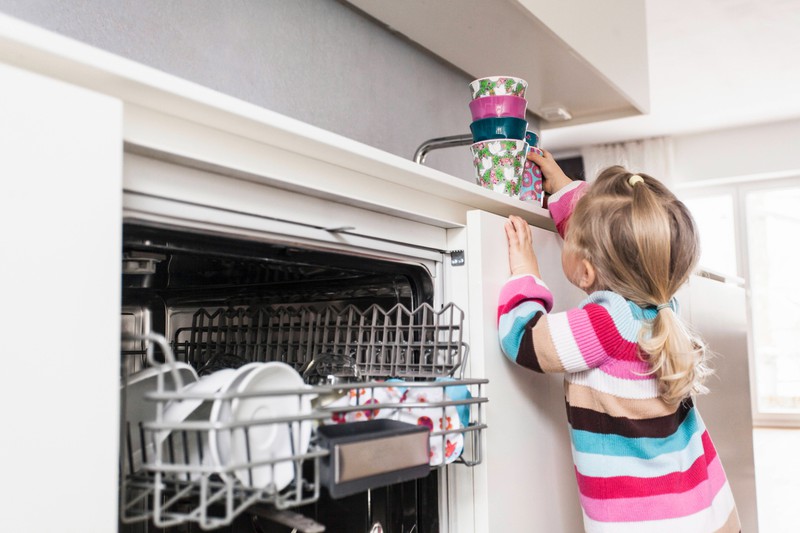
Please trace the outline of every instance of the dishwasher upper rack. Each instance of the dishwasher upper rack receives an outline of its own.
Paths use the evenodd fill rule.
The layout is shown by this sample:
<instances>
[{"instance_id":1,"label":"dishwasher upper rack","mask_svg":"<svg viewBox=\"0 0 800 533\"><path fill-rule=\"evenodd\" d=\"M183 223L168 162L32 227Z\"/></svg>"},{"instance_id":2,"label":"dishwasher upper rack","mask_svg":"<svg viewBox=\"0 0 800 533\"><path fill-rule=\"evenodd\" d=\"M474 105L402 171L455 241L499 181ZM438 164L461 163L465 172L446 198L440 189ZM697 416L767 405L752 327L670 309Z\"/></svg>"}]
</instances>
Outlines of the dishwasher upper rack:
<instances>
[{"instance_id":1,"label":"dishwasher upper rack","mask_svg":"<svg viewBox=\"0 0 800 533\"><path fill-rule=\"evenodd\" d=\"M319 445L316 433L317 424L335 422L338 418L351 413L362 419L372 419L405 408L441 409L443 419L447 408L466 407L471 424L453 429L443 426L430 430L431 443L436 439L442 451L451 436L462 434L464 449L454 463L472 466L482 463L482 430L486 429L484 404L488 401L484 393L485 379L400 382L406 389L441 388L441 400L422 403L372 403L378 389L398 387L398 381L370 382L315 386L259 393L188 393L180 391L182 385L175 358L167 341L158 334L126 336L127 340L144 341L149 365L158 372L156 390L145 397L146 401L155 403L155 418L134 428L123 420L120 499L122 523L130 524L150 520L158 527L169 527L192 522L206 530L228 525L253 504L268 504L280 510L314 503L320 496L320 460L330 453ZM170 403L194 399L223 403L263 396L329 398L333 393L356 399L351 405L317 403L309 413L290 417L271 417L243 422L197 421L169 421L163 416ZM270 426L285 427L291 439L291 454L273 459L247 460L223 465L204 462L204 444L212 431L219 435L228 432L232 438L237 432L243 436L248 454L257 428ZM252 479L254 469L270 468L275 479L275 469L288 466L293 473L293 482L278 491L272 484L262 487L248 486L246 479ZM473 393L468 399L451 400L444 395L447 387L468 387ZM296 428L312 424L311 438L298 447ZM138 469L134 469L131 447L137 440L142 456ZM159 363L154 356L154 344L160 347L165 362ZM153 439L161 432L169 432L169 437L158 444ZM441 462L431 467L445 467L443 454ZM192 443L195 453L190 453L187 443Z\"/></svg>"},{"instance_id":2,"label":"dishwasher upper rack","mask_svg":"<svg viewBox=\"0 0 800 533\"><path fill-rule=\"evenodd\" d=\"M287 363L300 370L310 364L315 357L324 354L344 355L353 359L362 378L406 377L411 378L463 377L469 348L463 340L464 312L451 302L437 311L430 304L424 303L412 311L400 303L387 310L375 304L363 310L353 305L342 308L327 306L322 308L260 305L220 307L214 309L200 308L193 312L191 326L177 328L172 346L177 357L197 368L220 356L238 358L244 362L279 361Z\"/></svg>"}]
</instances>

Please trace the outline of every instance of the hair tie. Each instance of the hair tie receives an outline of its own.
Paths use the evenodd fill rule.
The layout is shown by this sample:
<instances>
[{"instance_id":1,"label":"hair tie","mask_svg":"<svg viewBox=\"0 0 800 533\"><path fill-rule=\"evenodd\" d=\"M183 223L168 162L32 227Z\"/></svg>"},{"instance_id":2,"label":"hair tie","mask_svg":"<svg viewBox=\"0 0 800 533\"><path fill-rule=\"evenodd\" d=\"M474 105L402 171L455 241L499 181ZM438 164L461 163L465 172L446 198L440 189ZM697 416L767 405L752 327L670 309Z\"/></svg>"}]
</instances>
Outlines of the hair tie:
<instances>
[{"instance_id":1,"label":"hair tie","mask_svg":"<svg viewBox=\"0 0 800 533\"><path fill-rule=\"evenodd\" d=\"M637 174L633 174L635 175L630 176L628 180L628 181L631 186L632 187L638 183L643 183L644 179L639 175Z\"/></svg>"},{"instance_id":2,"label":"hair tie","mask_svg":"<svg viewBox=\"0 0 800 533\"><path fill-rule=\"evenodd\" d=\"M666 302L668 303L663 303L656 306L656 311L659 312L663 309L670 308L671 310L672 306L671 302Z\"/></svg>"}]
</instances>

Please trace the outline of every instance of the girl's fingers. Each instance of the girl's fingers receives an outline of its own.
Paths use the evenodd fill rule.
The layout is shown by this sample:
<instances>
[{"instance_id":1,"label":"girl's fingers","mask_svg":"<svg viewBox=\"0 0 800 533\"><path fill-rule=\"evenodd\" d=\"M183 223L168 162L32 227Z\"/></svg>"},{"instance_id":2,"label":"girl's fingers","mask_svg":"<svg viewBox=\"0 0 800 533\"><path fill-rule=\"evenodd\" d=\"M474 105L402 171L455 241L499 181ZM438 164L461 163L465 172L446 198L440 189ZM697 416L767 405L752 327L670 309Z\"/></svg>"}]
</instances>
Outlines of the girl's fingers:
<instances>
[{"instance_id":1,"label":"girl's fingers","mask_svg":"<svg viewBox=\"0 0 800 533\"><path fill-rule=\"evenodd\" d=\"M513 221L506 221L505 228L509 246L510 249L519 249L524 247L524 235L520 233L517 227Z\"/></svg>"},{"instance_id":2,"label":"girl's fingers","mask_svg":"<svg viewBox=\"0 0 800 533\"><path fill-rule=\"evenodd\" d=\"M513 216L512 221L514 225L517 235L518 239L522 242L527 243L531 241L530 236L530 232L526 221L520 217Z\"/></svg>"}]
</instances>

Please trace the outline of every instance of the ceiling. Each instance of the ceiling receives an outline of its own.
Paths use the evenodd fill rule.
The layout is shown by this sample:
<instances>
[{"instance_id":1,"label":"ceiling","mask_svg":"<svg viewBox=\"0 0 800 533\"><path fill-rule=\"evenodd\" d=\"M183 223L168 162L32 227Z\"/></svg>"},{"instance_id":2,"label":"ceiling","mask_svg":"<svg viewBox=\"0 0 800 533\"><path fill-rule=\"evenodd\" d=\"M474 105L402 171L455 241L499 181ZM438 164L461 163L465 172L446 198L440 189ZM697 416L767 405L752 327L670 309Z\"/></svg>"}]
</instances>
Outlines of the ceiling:
<instances>
[{"instance_id":1,"label":"ceiling","mask_svg":"<svg viewBox=\"0 0 800 533\"><path fill-rule=\"evenodd\" d=\"M651 98L650 112L645 115L581 125L545 129L542 133L542 145L552 151L565 152L587 145L713 130L753 124L800 118L800 0L647 0L647 32Z\"/></svg>"}]
</instances>

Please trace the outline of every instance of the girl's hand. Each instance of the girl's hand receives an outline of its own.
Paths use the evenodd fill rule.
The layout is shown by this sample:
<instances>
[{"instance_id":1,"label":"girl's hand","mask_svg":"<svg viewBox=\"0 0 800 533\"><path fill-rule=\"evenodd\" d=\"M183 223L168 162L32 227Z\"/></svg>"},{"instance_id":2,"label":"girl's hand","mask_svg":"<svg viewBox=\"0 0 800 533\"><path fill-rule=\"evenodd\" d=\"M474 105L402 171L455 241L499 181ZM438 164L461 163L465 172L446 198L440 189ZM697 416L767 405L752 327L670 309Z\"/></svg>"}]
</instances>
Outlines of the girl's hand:
<instances>
[{"instance_id":1,"label":"girl's hand","mask_svg":"<svg viewBox=\"0 0 800 533\"><path fill-rule=\"evenodd\" d=\"M517 216L511 215L505 225L505 232L508 240L509 250L509 264L511 275L515 275L532 274L540 278L538 262L533 249L531 233L530 229L526 221Z\"/></svg>"},{"instance_id":2,"label":"girl's hand","mask_svg":"<svg viewBox=\"0 0 800 533\"><path fill-rule=\"evenodd\" d=\"M549 194L553 194L573 181L567 176L566 176L553 157L552 154L545 150L541 150L544 155L540 155L536 150L532 149L528 151L527 158L540 167L543 177L543 191Z\"/></svg>"}]
</instances>

